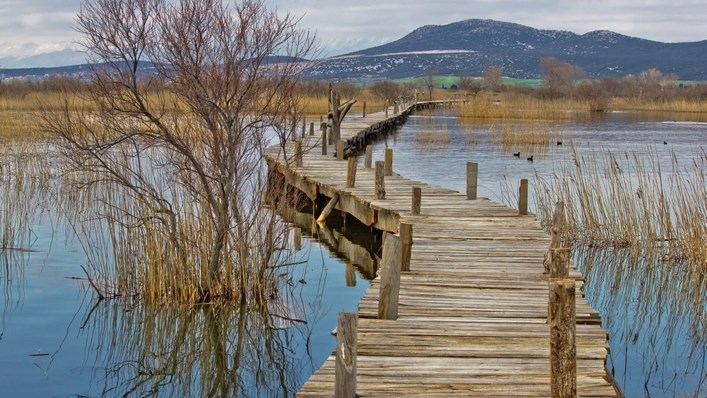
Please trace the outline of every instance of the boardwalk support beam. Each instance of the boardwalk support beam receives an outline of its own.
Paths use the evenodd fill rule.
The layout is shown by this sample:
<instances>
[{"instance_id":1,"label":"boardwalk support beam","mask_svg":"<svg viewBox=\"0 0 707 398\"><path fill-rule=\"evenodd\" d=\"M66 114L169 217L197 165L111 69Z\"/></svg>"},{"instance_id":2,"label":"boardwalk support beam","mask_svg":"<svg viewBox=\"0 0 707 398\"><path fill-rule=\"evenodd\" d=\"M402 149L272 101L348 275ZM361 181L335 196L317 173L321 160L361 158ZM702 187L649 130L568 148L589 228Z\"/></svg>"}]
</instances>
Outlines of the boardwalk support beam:
<instances>
[{"instance_id":1,"label":"boardwalk support beam","mask_svg":"<svg viewBox=\"0 0 707 398\"><path fill-rule=\"evenodd\" d=\"M326 219L335 207L339 200L339 196L338 194L334 194L334 195L327 204L320 215L317 219L317 223L324 223Z\"/></svg>"}]
</instances>

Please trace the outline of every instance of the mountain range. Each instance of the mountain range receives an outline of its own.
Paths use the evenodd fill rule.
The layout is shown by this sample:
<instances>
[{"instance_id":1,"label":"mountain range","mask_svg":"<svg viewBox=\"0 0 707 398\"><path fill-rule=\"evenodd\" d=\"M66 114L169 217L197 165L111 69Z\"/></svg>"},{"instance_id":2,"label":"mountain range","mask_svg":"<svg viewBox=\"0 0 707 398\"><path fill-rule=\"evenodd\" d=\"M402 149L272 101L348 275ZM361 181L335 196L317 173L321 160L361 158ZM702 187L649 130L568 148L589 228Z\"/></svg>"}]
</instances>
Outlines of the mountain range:
<instances>
[{"instance_id":1,"label":"mountain range","mask_svg":"<svg viewBox=\"0 0 707 398\"><path fill-rule=\"evenodd\" d=\"M470 19L445 25L429 25L418 28L400 39L386 44L310 63L306 73L309 78L328 80L335 79L367 80L392 79L433 74L480 76L488 66L500 66L504 76L519 78L541 78L540 61L541 57L552 56L563 62L579 66L591 77L611 76L620 77L655 68L666 74L673 73L683 80L707 81L707 41L676 43L665 43L627 36L604 30L595 31L580 35L569 31L538 29L514 23L477 19ZM21 75L28 70L2 69L4 76ZM43 74L58 73L51 68L40 68L31 72ZM71 68L64 67L62 73L70 73Z\"/></svg>"}]
</instances>

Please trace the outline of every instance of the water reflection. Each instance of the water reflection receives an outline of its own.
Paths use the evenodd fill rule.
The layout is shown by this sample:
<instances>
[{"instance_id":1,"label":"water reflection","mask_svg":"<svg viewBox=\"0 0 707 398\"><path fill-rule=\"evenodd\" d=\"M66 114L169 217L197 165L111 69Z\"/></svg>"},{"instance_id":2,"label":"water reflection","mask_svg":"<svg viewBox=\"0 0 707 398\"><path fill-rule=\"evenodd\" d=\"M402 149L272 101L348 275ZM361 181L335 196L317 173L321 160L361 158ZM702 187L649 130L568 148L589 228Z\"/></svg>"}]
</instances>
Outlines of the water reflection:
<instances>
[{"instance_id":1,"label":"water reflection","mask_svg":"<svg viewBox=\"0 0 707 398\"><path fill-rule=\"evenodd\" d=\"M682 396L686 393L701 396L707 395L707 331L706 304L707 279L704 271L685 263L665 262L635 258L629 251L585 250L576 254L575 263L587 278L585 291L590 302L603 314L602 323L609 331L611 353L607 366L612 375L621 382L624 394L629 397L650 396Z\"/></svg>"},{"instance_id":2,"label":"water reflection","mask_svg":"<svg viewBox=\"0 0 707 398\"><path fill-rule=\"evenodd\" d=\"M214 305L153 307L142 304L117 301L102 301L95 304L86 314L81 330L89 335L86 352L96 355L86 360L91 363L93 390L101 396L182 396L225 397L292 396L299 385L300 368L311 362L310 352L291 346L292 339L306 341L309 331L307 319L291 319L289 328L277 327L280 321L275 321L267 309L254 310L226 304Z\"/></svg>"}]
</instances>

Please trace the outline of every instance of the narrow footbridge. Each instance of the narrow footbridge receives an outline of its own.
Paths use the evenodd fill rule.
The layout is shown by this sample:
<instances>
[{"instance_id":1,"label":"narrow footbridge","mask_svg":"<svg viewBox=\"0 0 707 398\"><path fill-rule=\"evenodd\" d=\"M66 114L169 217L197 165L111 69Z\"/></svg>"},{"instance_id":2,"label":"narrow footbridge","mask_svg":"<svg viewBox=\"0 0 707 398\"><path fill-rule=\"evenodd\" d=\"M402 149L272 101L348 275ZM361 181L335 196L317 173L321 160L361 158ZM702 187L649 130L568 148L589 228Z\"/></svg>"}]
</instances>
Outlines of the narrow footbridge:
<instances>
[{"instance_id":1,"label":"narrow footbridge","mask_svg":"<svg viewBox=\"0 0 707 398\"><path fill-rule=\"evenodd\" d=\"M271 171L279 174L309 200L325 200L338 210L385 232L382 269L360 302L353 326L339 324L337 348L341 369L337 369L336 352L312 375L297 395L301 397L334 396L336 390L350 396L352 382L357 396L431 397L528 396L537 397L564 396L606 397L619 395L606 373L607 333L601 326L599 315L582 296L582 275L568 264L561 283L552 283L545 271L544 261L552 241L533 215L469 194L411 180L388 170L379 162L371 168L369 152L364 166L355 165L334 155L362 153L367 145L393 126L403 123L410 112L439 103L416 103L401 109L365 115L350 115L341 127L341 144L328 146L326 155L322 154L322 135L307 134L284 150L291 159L287 167L282 150L273 148L266 156ZM570 327L560 325L566 313L551 309L554 299L563 300L567 292L577 292L570 302L573 312ZM354 337L341 336L352 329Z\"/></svg>"}]
</instances>

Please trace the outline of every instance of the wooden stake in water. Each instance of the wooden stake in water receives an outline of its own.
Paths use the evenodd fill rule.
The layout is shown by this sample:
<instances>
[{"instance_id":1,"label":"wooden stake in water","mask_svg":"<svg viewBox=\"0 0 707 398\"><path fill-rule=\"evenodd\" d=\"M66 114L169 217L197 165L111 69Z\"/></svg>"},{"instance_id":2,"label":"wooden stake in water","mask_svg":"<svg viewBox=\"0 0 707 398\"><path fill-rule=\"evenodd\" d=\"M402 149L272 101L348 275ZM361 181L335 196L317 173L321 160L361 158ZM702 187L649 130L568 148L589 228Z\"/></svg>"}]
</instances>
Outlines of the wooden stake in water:
<instances>
[{"instance_id":1,"label":"wooden stake in water","mask_svg":"<svg viewBox=\"0 0 707 398\"><path fill-rule=\"evenodd\" d=\"M393 172L393 149L391 148L386 148L385 153L385 175L388 176L392 176Z\"/></svg>"}]
</instances>

